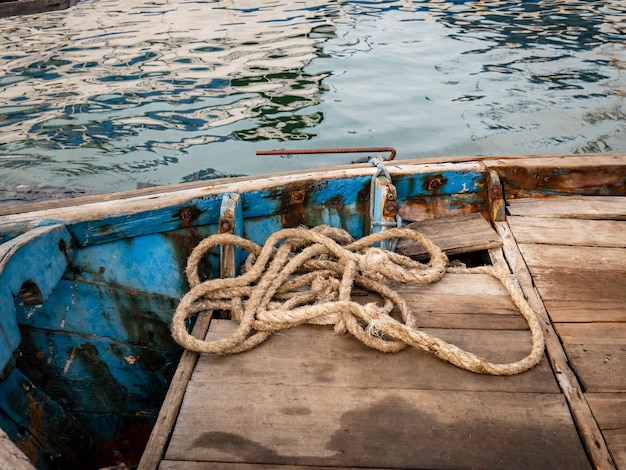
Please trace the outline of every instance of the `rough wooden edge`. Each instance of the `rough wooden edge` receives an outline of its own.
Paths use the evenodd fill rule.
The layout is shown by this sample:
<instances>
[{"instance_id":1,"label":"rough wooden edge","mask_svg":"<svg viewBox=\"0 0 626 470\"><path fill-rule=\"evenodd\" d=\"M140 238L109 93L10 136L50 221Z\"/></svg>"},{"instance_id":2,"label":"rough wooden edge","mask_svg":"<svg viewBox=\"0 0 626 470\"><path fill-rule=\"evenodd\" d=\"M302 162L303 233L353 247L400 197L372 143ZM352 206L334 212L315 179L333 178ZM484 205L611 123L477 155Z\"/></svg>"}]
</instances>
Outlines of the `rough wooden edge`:
<instances>
[{"instance_id":1,"label":"rough wooden edge","mask_svg":"<svg viewBox=\"0 0 626 470\"><path fill-rule=\"evenodd\" d=\"M35 470L35 468L21 450L11 441L6 433L0 427L0 468L3 469L26 470Z\"/></svg>"},{"instance_id":2,"label":"rough wooden edge","mask_svg":"<svg viewBox=\"0 0 626 470\"><path fill-rule=\"evenodd\" d=\"M23 15L29 15L58 10L63 10L75 5L76 0L16 0L0 3L0 17L5 17Z\"/></svg>"},{"instance_id":3,"label":"rough wooden edge","mask_svg":"<svg viewBox=\"0 0 626 470\"><path fill-rule=\"evenodd\" d=\"M532 308L538 313L543 326L546 343L546 353L560 388L565 397L574 421L586 451L591 460L592 465L597 469L607 470L616 468L598 424L594 418L590 407L584 396L577 378L575 374L569 365L567 357L549 317L542 300L533 284L532 278L507 222L495 222L495 227L502 239L505 258L512 271L516 276L524 294Z\"/></svg>"},{"instance_id":4,"label":"rough wooden edge","mask_svg":"<svg viewBox=\"0 0 626 470\"><path fill-rule=\"evenodd\" d=\"M345 164L307 170L295 170L271 174L237 177L231 177L152 187L122 192L117 192L93 195L49 201L34 202L4 206L0 207L0 216L18 214L101 202L114 201L136 197L148 196L202 188L208 188L221 185L249 181L261 181L276 177L282 178L309 173L318 173L332 171L351 171L365 168L372 169L372 164ZM571 165L579 165L588 166L595 165L604 160L626 160L626 152L616 154L576 154L534 155L486 156L456 156L400 160L394 160L386 165L389 168L394 166L401 167L408 165L454 164L480 162L490 169L518 165L525 160L529 160L525 165L538 164L553 164L567 162Z\"/></svg>"},{"instance_id":5,"label":"rough wooden edge","mask_svg":"<svg viewBox=\"0 0 626 470\"><path fill-rule=\"evenodd\" d=\"M160 410L158 417L138 466L138 470L153 470L157 469L164 454L175 424L187 386L194 370L199 354L185 349L182 355L180 361ZM204 312L198 316L192 332L193 337L205 339L211 320L211 312Z\"/></svg>"}]
</instances>

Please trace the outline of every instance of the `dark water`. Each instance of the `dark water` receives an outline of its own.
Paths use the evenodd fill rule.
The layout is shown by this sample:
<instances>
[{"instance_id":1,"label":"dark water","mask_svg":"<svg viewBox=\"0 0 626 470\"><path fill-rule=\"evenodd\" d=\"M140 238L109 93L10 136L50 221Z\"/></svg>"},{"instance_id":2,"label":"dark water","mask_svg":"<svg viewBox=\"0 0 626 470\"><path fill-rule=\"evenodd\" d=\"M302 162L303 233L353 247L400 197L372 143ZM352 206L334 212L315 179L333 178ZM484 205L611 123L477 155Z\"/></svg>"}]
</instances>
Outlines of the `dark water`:
<instances>
[{"instance_id":1,"label":"dark water","mask_svg":"<svg viewBox=\"0 0 626 470\"><path fill-rule=\"evenodd\" d=\"M395 146L399 159L455 155L532 154L598 152L626 152L626 1L609 1L286 1L92 0L65 11L32 16L0 19L0 186L50 184L103 191L134 189L138 183L165 184L230 175L256 174L342 163L353 158L342 156L256 157L255 149L367 146Z\"/></svg>"}]
</instances>

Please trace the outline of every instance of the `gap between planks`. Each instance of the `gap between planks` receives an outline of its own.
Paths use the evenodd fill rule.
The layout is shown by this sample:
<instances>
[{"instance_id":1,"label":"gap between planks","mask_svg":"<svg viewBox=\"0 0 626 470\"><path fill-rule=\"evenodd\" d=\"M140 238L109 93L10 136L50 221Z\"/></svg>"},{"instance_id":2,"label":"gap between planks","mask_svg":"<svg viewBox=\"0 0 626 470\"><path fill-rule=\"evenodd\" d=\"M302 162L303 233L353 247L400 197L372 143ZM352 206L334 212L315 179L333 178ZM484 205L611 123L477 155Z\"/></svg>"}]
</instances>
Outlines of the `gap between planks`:
<instances>
[{"instance_id":1,"label":"gap between planks","mask_svg":"<svg viewBox=\"0 0 626 470\"><path fill-rule=\"evenodd\" d=\"M503 241L503 248L507 262L518 279L523 292L533 309L539 313L544 325L544 332L546 340L546 351L555 375L564 394L584 445L595 467L601 469L615 469L616 465L607 446L605 439L588 403L584 396L576 375L570 367L569 362L558 335L548 316L547 311L540 296L535 287L533 279L513 234L507 222L496 222L495 226Z\"/></svg>"},{"instance_id":2,"label":"gap between planks","mask_svg":"<svg viewBox=\"0 0 626 470\"><path fill-rule=\"evenodd\" d=\"M398 354L384 354L371 350L352 338L334 335L331 328L303 325L273 336L267 342L241 356L201 356L191 381L164 460L176 461L265 463L287 465L389 467L496 467L505 462L524 467L583 468L587 462L564 400L546 361L524 374L510 377L497 377L475 374L456 368L423 351L408 349ZM449 331L447 338L482 354L505 360L526 353L528 331ZM214 320L207 338L217 339L237 327L230 321Z\"/></svg>"}]
</instances>

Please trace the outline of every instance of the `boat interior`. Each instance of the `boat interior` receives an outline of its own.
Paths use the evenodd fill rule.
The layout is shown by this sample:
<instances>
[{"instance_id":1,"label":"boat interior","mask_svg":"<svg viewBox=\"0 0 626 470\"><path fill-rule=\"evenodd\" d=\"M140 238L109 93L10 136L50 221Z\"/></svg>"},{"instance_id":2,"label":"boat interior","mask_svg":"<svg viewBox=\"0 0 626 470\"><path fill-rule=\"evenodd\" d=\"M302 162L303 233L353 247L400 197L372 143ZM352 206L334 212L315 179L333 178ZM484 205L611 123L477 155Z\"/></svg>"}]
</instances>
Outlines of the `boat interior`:
<instances>
[{"instance_id":1,"label":"boat interior","mask_svg":"<svg viewBox=\"0 0 626 470\"><path fill-rule=\"evenodd\" d=\"M19 209L0 208L0 242L7 244L34 230L50 230L60 224L71 234L65 252L73 251L49 297L43 283L20 281L16 312L21 342L11 352L0 386L0 426L39 469L78 463L93 468L121 465L143 469L362 468L626 468L626 155L587 155L386 162L392 185L366 165L339 167L304 177L291 174L171 188L151 188L122 196L90 196L68 205L53 201ZM237 354L204 354L179 348L168 329L180 298L190 289L185 274L186 260L203 238L219 233L237 234L262 245L272 232L288 227L341 226L357 239L368 234L376 217L382 233L399 217L403 225L428 237L456 266L492 266L507 272L535 313L546 344L538 364L521 373L501 375L471 372L413 346L392 354L373 350L349 334L337 335L327 326L306 324L276 332L256 348ZM533 347L529 324L501 281L481 271L450 271L431 284L388 283L410 308L413 324L420 330L497 364L519 361ZM239 323L218 309L206 309L187 322L191 336L202 342L222 340L237 331ZM236 276L242 260L237 250L217 250L206 256L201 267L205 279ZM394 252L427 264L432 256L422 244L402 239ZM361 305L381 301L377 294L355 287L350 298ZM66 453L55 465L51 452Z\"/></svg>"}]
</instances>

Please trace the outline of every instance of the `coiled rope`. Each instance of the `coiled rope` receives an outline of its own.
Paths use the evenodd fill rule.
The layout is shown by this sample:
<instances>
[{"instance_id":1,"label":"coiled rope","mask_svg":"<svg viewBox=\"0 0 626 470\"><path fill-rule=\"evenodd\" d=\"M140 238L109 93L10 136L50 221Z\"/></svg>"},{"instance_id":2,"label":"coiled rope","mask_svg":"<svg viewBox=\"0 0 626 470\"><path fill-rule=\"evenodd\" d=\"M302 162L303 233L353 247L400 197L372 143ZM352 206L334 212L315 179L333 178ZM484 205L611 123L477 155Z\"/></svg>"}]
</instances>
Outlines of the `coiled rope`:
<instances>
[{"instance_id":1,"label":"coiled rope","mask_svg":"<svg viewBox=\"0 0 626 470\"><path fill-rule=\"evenodd\" d=\"M509 273L490 265L470 268L449 266L446 254L423 234L407 228L394 228L370 235L355 241L346 231L326 226L320 226L313 229L302 228L284 229L272 234L262 247L250 241L231 234L212 235L199 243L189 258L186 271L191 289L181 300L173 317L172 332L174 339L183 347L200 353L231 354L246 351L265 341L273 332L305 323L333 326L337 335L349 332L366 345L382 352L397 352L409 346L428 351L458 367L478 373L497 375L513 375L528 370L539 362L543 354L544 338L537 316L525 299L519 287ZM385 278L402 283L426 284L439 281L446 272L463 273L486 273L498 279L507 290L511 298L529 325L532 341L531 352L520 361L509 363L494 363L418 329L406 301L385 283ZM205 252L218 245L233 245L250 253L240 277L200 281L198 266ZM217 309L228 311L240 323L234 334L215 341L205 341L188 334L185 320L203 311L210 312ZM428 263L421 263L399 254L378 248L373 244L396 238L411 239L423 245L431 255ZM353 285L376 293L384 299L383 306L373 303L362 305L351 300ZM395 319L390 314L395 305L399 309L401 321Z\"/></svg>"}]
</instances>

